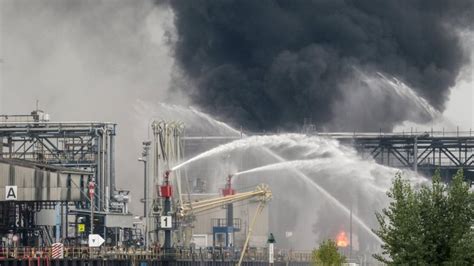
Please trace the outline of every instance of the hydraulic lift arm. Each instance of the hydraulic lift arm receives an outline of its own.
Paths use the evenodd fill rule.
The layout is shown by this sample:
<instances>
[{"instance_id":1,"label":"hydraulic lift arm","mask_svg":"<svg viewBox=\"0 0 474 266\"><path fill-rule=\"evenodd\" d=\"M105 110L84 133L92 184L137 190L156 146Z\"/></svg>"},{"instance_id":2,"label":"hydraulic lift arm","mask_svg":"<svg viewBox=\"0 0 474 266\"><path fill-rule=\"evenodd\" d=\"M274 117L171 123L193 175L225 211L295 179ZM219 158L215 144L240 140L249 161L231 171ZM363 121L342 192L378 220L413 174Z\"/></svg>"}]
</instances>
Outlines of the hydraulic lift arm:
<instances>
[{"instance_id":1,"label":"hydraulic lift arm","mask_svg":"<svg viewBox=\"0 0 474 266\"><path fill-rule=\"evenodd\" d=\"M233 203L249 199L256 198L261 202L266 202L271 198L272 194L267 185L260 185L253 191L241 193L237 193L233 195L196 201L183 203L178 211L178 216L184 217L205 211L231 203Z\"/></svg>"}]
</instances>

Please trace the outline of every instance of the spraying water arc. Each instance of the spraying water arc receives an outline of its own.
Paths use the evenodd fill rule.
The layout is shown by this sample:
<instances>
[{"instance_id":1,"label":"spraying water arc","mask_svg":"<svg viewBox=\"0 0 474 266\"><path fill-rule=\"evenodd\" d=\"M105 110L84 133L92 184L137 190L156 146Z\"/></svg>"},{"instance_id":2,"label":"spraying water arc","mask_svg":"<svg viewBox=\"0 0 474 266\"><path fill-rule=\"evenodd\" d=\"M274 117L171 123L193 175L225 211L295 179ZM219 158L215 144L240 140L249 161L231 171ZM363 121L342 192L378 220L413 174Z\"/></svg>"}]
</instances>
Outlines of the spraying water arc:
<instances>
[{"instance_id":1,"label":"spraying water arc","mask_svg":"<svg viewBox=\"0 0 474 266\"><path fill-rule=\"evenodd\" d=\"M375 234L372 231L358 216L353 214L350 209L345 206L326 190L320 186L306 175L298 169L293 167L289 167L288 169L320 192L334 204L339 208L349 217L352 215L353 219L368 233L375 239L380 243L383 243L381 239ZM277 154L266 148L261 148L267 153L272 156L279 161L282 162L287 161ZM235 176L239 176L236 173Z\"/></svg>"},{"instance_id":2,"label":"spraying water arc","mask_svg":"<svg viewBox=\"0 0 474 266\"><path fill-rule=\"evenodd\" d=\"M391 180L397 169L379 165L371 159L363 159L354 149L326 136L298 134L278 134L246 137L210 148L172 167L171 171L177 171L186 167L187 173L202 169L202 165L207 165L213 168L221 160L225 161L218 173L214 170L205 175L209 184L218 184L224 174L239 172L238 175L251 174L251 172L275 170L275 168L287 170L292 176L301 181L308 190L305 195L300 194L289 202L289 208L294 208L297 216L307 221L292 225L285 221L282 226L278 225L272 230L295 230L302 225L306 232L312 226L315 234L305 234L295 233L294 243L302 248L307 247L315 242L307 242L324 237L335 237L334 230L339 230L331 227L336 222L341 226L347 222L347 217L352 216L352 220L360 232L361 236L374 249L382 242L370 229L375 226L373 213L388 204L384 190L389 188ZM304 214L299 206L307 200L316 200L315 195L320 195L321 202L316 206L312 206L316 212L310 218ZM279 194L289 187L278 181L271 186L275 190L275 199L277 203L280 199ZM270 211L276 220L287 214L281 212L270 205ZM244 166L239 162L242 156L253 162ZM253 181L246 178L241 185L251 186ZM299 192L297 184L290 189ZM317 173L318 180L314 180L313 171ZM203 117L193 112L195 116L204 121ZM219 185L213 187L209 187L210 191L217 189ZM335 207L328 209L324 203ZM304 172L301 170L309 170L312 174ZM271 175L279 175L276 170ZM331 214L317 215L322 212ZM353 204L356 204L355 211Z\"/></svg>"},{"instance_id":3,"label":"spraying water arc","mask_svg":"<svg viewBox=\"0 0 474 266\"><path fill-rule=\"evenodd\" d=\"M280 158L284 160L282 161L278 160L278 162L273 164L269 164L254 168L242 171L234 174L236 181L240 175L241 176L248 174L264 171L270 171L287 170L291 168L301 172L300 168L305 168L312 169L317 167L323 164L328 164L330 160L319 159L297 160L286 160L282 158L275 153L268 149L263 148L262 150L266 150L270 155L276 155L275 158ZM369 183L368 186L372 189L377 192L384 193L387 191L386 188L373 184ZM315 182L314 180L311 181Z\"/></svg>"},{"instance_id":4,"label":"spraying water arc","mask_svg":"<svg viewBox=\"0 0 474 266\"><path fill-rule=\"evenodd\" d=\"M214 148L198 155L172 168L172 170L176 170L187 165L221 153L229 152L236 149L248 148L249 145L255 145L280 163L288 161L265 146L272 142L276 136L261 138L255 141L251 138L237 141ZM287 169L297 176L309 185L319 191L345 214L345 215L350 216L350 210L326 190L317 183L302 172L289 164L287 164ZM379 242L381 242L380 240L362 220L357 216L353 214L354 221L360 225L366 232ZM297 143L290 138L288 139L284 139L285 137L279 136L278 138L283 138L277 146L282 145L280 144L291 145ZM262 169L266 169L264 165ZM270 166L266 165L267 169Z\"/></svg>"}]
</instances>

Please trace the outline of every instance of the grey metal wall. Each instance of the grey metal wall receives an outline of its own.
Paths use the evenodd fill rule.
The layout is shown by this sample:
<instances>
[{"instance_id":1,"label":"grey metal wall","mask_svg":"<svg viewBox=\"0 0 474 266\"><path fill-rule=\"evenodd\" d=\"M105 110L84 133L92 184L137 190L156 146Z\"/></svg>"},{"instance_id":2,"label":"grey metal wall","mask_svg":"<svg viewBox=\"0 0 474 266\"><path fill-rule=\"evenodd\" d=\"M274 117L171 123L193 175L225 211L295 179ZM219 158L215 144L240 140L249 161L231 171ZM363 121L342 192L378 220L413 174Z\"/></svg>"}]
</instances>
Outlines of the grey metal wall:
<instances>
[{"instance_id":1,"label":"grey metal wall","mask_svg":"<svg viewBox=\"0 0 474 266\"><path fill-rule=\"evenodd\" d=\"M5 201L5 186L18 186L17 197L17 201L77 201L81 200L81 179L87 178L87 176L80 174L56 172L18 165L5 162L0 162L0 201Z\"/></svg>"}]
</instances>

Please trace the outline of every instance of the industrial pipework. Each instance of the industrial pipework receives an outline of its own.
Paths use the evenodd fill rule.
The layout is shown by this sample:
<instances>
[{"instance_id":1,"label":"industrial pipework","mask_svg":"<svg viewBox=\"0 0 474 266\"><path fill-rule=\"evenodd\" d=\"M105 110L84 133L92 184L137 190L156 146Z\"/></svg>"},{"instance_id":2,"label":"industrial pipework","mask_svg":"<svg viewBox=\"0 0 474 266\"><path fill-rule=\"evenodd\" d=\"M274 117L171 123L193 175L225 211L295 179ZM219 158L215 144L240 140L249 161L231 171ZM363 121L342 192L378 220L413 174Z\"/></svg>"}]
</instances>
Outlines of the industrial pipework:
<instances>
[{"instance_id":1,"label":"industrial pipework","mask_svg":"<svg viewBox=\"0 0 474 266\"><path fill-rule=\"evenodd\" d=\"M169 181L170 176L170 170L166 171L165 172L163 179L163 185L160 186L160 194L164 199L163 208L163 212L165 219L167 219L166 223L169 223L171 226L165 226L164 232L165 234L164 248L166 249L170 249L172 247L171 238L172 227L173 227L171 212L171 203L172 191L172 187Z\"/></svg>"}]
</instances>

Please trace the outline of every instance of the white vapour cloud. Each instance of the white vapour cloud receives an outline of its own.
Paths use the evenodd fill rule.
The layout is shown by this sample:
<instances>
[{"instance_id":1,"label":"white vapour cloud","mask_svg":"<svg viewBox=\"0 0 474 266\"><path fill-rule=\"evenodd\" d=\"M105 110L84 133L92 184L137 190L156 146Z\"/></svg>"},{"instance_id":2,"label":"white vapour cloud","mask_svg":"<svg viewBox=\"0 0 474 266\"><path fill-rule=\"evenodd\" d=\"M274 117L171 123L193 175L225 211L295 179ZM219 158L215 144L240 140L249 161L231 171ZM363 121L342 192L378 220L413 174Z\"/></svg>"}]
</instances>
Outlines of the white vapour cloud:
<instances>
[{"instance_id":1,"label":"white vapour cloud","mask_svg":"<svg viewBox=\"0 0 474 266\"><path fill-rule=\"evenodd\" d=\"M117 160L118 186L132 190L135 205L139 203L138 199L141 194L142 169L137 159L141 152L141 143L147 136L145 128L149 120L145 117L137 117L134 113L134 104L139 100L146 102L155 102L164 100L167 96L173 62L164 32L172 23L170 10L159 8L151 0L123 1L93 0L76 1L68 0L44 0L40 1L20 0L1 0L0 58L3 58L0 98L0 112L9 114L30 112L38 99L41 108L50 113L53 120L99 120L119 123L117 143Z\"/></svg>"}]
</instances>

